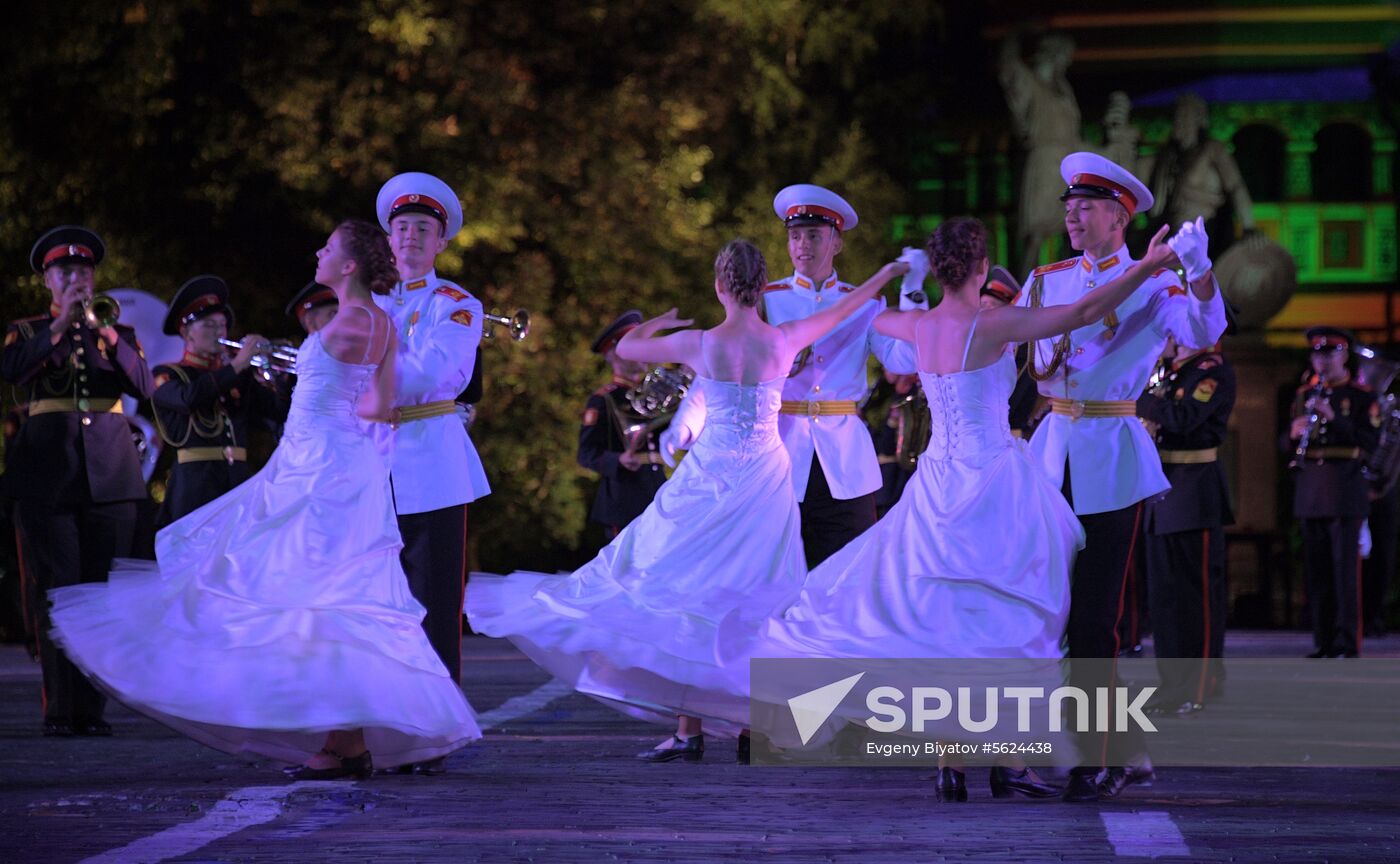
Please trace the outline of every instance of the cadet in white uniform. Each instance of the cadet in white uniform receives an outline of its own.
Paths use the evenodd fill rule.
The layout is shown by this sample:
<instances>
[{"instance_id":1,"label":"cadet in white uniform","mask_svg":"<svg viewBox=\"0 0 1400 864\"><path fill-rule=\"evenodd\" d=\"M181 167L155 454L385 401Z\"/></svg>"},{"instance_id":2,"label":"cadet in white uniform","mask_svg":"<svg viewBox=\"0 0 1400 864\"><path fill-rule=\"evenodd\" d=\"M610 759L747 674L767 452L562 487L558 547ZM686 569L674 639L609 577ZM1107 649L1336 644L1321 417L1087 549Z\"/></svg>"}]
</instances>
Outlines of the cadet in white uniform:
<instances>
[{"instance_id":1,"label":"cadet in white uniform","mask_svg":"<svg viewBox=\"0 0 1400 864\"><path fill-rule=\"evenodd\" d=\"M1223 302L1206 253L1207 239L1202 222L1184 224L1168 242L1185 269L1187 286L1173 270L1161 269L1103 321L1035 344L1030 372L1053 407L1030 440L1031 451L1062 489L1085 527L1087 540L1074 568L1068 635L1071 658L1113 658L1118 653L1117 629L1142 502L1170 489L1152 439L1136 416L1136 405L1169 335L1188 347L1210 347L1221 337L1226 325ZM1066 232L1079 257L1037 268L1028 277L1020 305L1047 306L1072 302L1096 285L1115 279L1133 262L1124 243L1124 232L1134 213L1151 208L1152 193L1128 171L1096 153L1069 154L1061 163ZM1114 796L1127 784L1151 778L1150 762L1124 767L1123 760L1093 752L1082 754L1087 764L1073 772L1065 798L1078 801ZM1141 738L1115 742L1116 752L1131 757L1144 755ZM1101 782L1094 782L1101 763L1110 766Z\"/></svg>"},{"instance_id":2,"label":"cadet in white uniform","mask_svg":"<svg viewBox=\"0 0 1400 864\"><path fill-rule=\"evenodd\" d=\"M901 375L917 371L912 345L875 333L873 321L886 305L877 297L797 357L784 390L778 430L791 459L794 489L800 504L804 550L809 568L817 565L876 522L875 494L883 484L870 432L858 411L868 393L867 356L872 353L888 368ZM855 287L838 279L832 260L842 250L844 233L856 227L858 215L842 197L820 186L800 184L784 188L774 199L774 208L788 232L788 251L795 273L766 287L763 308L767 322L774 325L805 318L829 306ZM697 397L687 398L662 439L663 452L689 447L703 424L704 410ZM922 274L905 278L900 308L928 308L920 289Z\"/></svg>"},{"instance_id":3,"label":"cadet in white uniform","mask_svg":"<svg viewBox=\"0 0 1400 864\"><path fill-rule=\"evenodd\" d=\"M454 400L471 379L482 331L482 304L461 287L436 275L435 258L462 227L462 211L457 195L441 180L429 174L412 172L395 176L382 187L377 197L377 212L396 257L400 280L390 295L374 297L396 326L400 345L396 354L398 423L392 457L391 477L400 532L403 538L402 562L413 594L428 611L423 624L431 644L454 679L461 683L460 641L466 562L467 504L488 494L490 490L480 459L457 413Z\"/></svg>"}]
</instances>

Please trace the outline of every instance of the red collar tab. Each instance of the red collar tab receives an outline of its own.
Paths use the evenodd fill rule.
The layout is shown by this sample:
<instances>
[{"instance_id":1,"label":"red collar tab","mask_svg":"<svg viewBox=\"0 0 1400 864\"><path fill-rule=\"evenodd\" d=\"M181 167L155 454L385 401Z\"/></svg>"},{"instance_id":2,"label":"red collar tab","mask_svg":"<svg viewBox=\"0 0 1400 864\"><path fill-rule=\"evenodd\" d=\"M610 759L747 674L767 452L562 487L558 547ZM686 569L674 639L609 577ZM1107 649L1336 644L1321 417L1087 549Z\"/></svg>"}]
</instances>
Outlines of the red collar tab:
<instances>
[{"instance_id":1,"label":"red collar tab","mask_svg":"<svg viewBox=\"0 0 1400 864\"><path fill-rule=\"evenodd\" d=\"M210 358L199 354L193 353L186 349L180 361L179 365L212 370L218 369L222 367L224 358L221 356L217 356Z\"/></svg>"}]
</instances>

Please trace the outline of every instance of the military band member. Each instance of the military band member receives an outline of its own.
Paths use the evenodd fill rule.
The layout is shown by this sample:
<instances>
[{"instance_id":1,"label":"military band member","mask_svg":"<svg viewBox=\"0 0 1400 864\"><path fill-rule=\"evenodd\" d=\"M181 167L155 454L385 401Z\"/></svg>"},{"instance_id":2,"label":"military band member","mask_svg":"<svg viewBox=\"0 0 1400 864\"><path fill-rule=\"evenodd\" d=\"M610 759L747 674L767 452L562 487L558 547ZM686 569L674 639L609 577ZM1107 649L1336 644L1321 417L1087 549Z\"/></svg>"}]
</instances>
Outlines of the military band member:
<instances>
[{"instance_id":1,"label":"military band member","mask_svg":"<svg viewBox=\"0 0 1400 864\"><path fill-rule=\"evenodd\" d=\"M627 392L642 382L646 364L621 359L616 353L617 343L627 332L642 323L643 315L632 309L620 316L601 332L592 345L593 352L604 356L612 371L612 381L589 396L581 422L577 461L583 468L598 473L601 481L588 518L608 529L611 538L650 505L657 490L666 479L656 442L660 429L646 429L646 419L637 415L627 400Z\"/></svg>"},{"instance_id":2,"label":"military band member","mask_svg":"<svg viewBox=\"0 0 1400 864\"><path fill-rule=\"evenodd\" d=\"M1158 712L1184 714L1201 709L1220 681L1227 607L1224 527L1233 523L1226 476L1218 457L1235 399L1235 371L1218 349L1173 348L1173 357L1162 371L1159 383L1138 399L1138 413L1156 440L1163 470L1172 487L1165 497L1148 501L1144 514L1148 602L1153 624L1154 644L1161 684L1149 707ZM1185 664L1187 658L1201 660L1199 664Z\"/></svg>"},{"instance_id":3,"label":"military band member","mask_svg":"<svg viewBox=\"0 0 1400 864\"><path fill-rule=\"evenodd\" d=\"M1123 304L1101 321L1053 339L1037 341L1030 354L1030 371L1052 408L1033 434L1030 449L1054 482L1061 486L1086 530L1086 545L1075 562L1067 637L1070 658L1113 658L1119 653L1118 630L1143 502L1170 488L1150 437L1136 416L1136 403L1170 335L1191 348L1214 345L1225 329L1224 307L1206 251L1208 239L1200 222L1184 225L1168 242L1186 269L1186 286L1171 269L1158 271ZM1080 256L1034 269L1018 303L1035 307L1072 302L1097 285L1117 277L1133 262L1123 238L1133 214L1150 209L1153 195L1137 177L1101 155L1083 152L1070 154L1061 164L1066 233ZM1070 801L1090 801L1118 794L1125 785L1152 778L1141 736L1129 734L1083 756L1087 763L1073 770L1064 797ZM1102 784L1095 780L1103 767Z\"/></svg>"},{"instance_id":4,"label":"military band member","mask_svg":"<svg viewBox=\"0 0 1400 864\"><path fill-rule=\"evenodd\" d=\"M104 719L105 700L49 637L47 591L52 588L106 580L114 557L129 555L137 517L137 504L147 496L138 456L120 397L150 398L152 378L133 329L86 313L93 294L96 269L106 252L101 238L83 227L63 226L43 234L31 251L30 264L52 294L48 313L9 323L0 360L0 374L28 399L28 416L6 454L6 470L0 480L0 494L15 500L27 609L42 666L44 735L111 735L111 727Z\"/></svg>"},{"instance_id":5,"label":"military band member","mask_svg":"<svg viewBox=\"0 0 1400 864\"><path fill-rule=\"evenodd\" d=\"M1009 424L1013 437L1028 439L1039 419L1036 412L1038 397L1035 381L1028 375L1025 369L1028 345L1024 343L1015 347L1018 374L1009 402ZM979 301L982 309L986 309L1015 303L1021 292L1021 286L1003 266L995 265L989 272L987 283L980 291Z\"/></svg>"},{"instance_id":6,"label":"military band member","mask_svg":"<svg viewBox=\"0 0 1400 864\"><path fill-rule=\"evenodd\" d=\"M873 430L874 445L882 477L882 486L876 497L877 513L881 516L898 502L917 465L917 461L927 443L929 431L928 406L916 374L896 374L886 369L884 386L878 385L870 400L880 405L876 411L878 424Z\"/></svg>"},{"instance_id":7,"label":"military band member","mask_svg":"<svg viewBox=\"0 0 1400 864\"><path fill-rule=\"evenodd\" d=\"M154 367L155 391L152 400L157 425L163 440L174 450L176 461L172 467L157 525L167 525L231 490L250 476L247 446L251 428L257 421L277 422L286 417L287 399L259 377L253 366L254 358L272 347L260 334L245 335L241 347L233 356L219 340L227 339L233 316L227 284L218 276L207 274L188 279L170 303L162 332L182 337L185 351L179 362Z\"/></svg>"},{"instance_id":8,"label":"military band member","mask_svg":"<svg viewBox=\"0 0 1400 864\"><path fill-rule=\"evenodd\" d=\"M403 542L402 561L413 594L428 611L423 624L429 640L455 682L461 680L460 643L466 569L467 504L490 493L482 463L457 412L456 400L472 378L477 349L482 336L482 304L470 293L435 273L435 259L462 227L461 201L447 184L433 175L411 172L395 176L381 187L376 204L379 221L388 233L401 280L390 294L374 298L396 325L398 336L396 401L398 418L390 475Z\"/></svg>"},{"instance_id":9,"label":"military band member","mask_svg":"<svg viewBox=\"0 0 1400 864\"><path fill-rule=\"evenodd\" d=\"M1300 521L1315 648L1310 657L1359 657L1364 646L1359 607L1361 600L1359 541L1361 527L1369 512L1369 485L1361 471L1366 457L1378 444L1380 419L1375 393L1354 381L1346 364L1355 339L1350 332L1334 327L1314 327L1305 332L1311 348L1312 375L1297 391L1289 433L1296 471L1294 514Z\"/></svg>"},{"instance_id":10,"label":"military band member","mask_svg":"<svg viewBox=\"0 0 1400 864\"><path fill-rule=\"evenodd\" d=\"M338 301L333 289L312 280L294 296L285 309L285 314L295 317L305 332L309 335L319 331L334 318L338 310Z\"/></svg>"},{"instance_id":11,"label":"military band member","mask_svg":"<svg viewBox=\"0 0 1400 864\"><path fill-rule=\"evenodd\" d=\"M785 385L778 430L791 458L794 488L800 504L804 548L809 568L817 565L876 522L876 493L883 485L876 453L858 407L868 396L867 357L873 353L886 368L903 375L917 371L913 345L875 333L873 322L886 303L877 297L797 357ZM857 226L857 213L842 197L827 189L807 183L786 187L774 197L774 210L786 228L788 251L795 273L766 287L762 308L768 322L775 325L811 316L855 288L839 279L833 260L843 247L845 234ZM703 405L697 397L684 400L662 444L663 452L689 447L703 426ZM928 308L916 280L906 280L902 288L901 309Z\"/></svg>"}]
</instances>

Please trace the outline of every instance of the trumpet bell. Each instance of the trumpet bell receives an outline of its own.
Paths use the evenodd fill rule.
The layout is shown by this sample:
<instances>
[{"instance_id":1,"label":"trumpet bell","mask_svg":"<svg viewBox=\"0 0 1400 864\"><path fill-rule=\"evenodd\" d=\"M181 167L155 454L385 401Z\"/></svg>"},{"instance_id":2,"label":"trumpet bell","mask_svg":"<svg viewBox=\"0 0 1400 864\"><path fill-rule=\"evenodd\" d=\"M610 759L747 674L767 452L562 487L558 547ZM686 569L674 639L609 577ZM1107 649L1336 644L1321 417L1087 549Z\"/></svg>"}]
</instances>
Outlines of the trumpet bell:
<instances>
[{"instance_id":1,"label":"trumpet bell","mask_svg":"<svg viewBox=\"0 0 1400 864\"><path fill-rule=\"evenodd\" d=\"M500 315L494 312L484 313L484 318L487 325L500 325L508 327L511 339L518 342L524 340L530 331L530 315L526 309L518 309L512 316L508 317ZM495 335L492 327L484 327L483 338L491 338Z\"/></svg>"},{"instance_id":2,"label":"trumpet bell","mask_svg":"<svg viewBox=\"0 0 1400 864\"><path fill-rule=\"evenodd\" d=\"M120 302L113 296L103 293L94 295L84 302L84 315L87 325L94 330L115 326L120 319L121 307Z\"/></svg>"}]
</instances>

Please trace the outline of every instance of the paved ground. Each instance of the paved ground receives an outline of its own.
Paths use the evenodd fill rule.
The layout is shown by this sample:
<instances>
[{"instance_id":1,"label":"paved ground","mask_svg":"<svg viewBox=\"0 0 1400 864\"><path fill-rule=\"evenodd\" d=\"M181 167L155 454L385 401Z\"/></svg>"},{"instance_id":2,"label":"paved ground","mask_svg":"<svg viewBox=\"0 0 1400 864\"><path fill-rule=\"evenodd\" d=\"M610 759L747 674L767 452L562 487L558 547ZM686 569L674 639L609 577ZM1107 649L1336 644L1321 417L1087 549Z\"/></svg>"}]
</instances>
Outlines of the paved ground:
<instances>
[{"instance_id":1,"label":"paved ground","mask_svg":"<svg viewBox=\"0 0 1400 864\"><path fill-rule=\"evenodd\" d=\"M1087 862L1124 860L1400 862L1400 770L1164 770L1152 789L1133 788L1118 801L1097 805L991 800L980 771L969 775L973 799L965 805L939 805L923 770L747 768L734 765L731 750L718 741L701 764L635 764L629 756L659 740L658 728L628 720L583 697L564 692L502 641L468 638L466 691L488 727L486 738L448 760L450 773L439 777L376 777L366 782L288 783L274 767L210 751L117 707L110 712L118 735L110 740L39 738L38 671L15 645L0 650L0 862L331 862L614 861ZM1233 654L1298 656L1308 648L1303 634L1230 634ZM1400 654L1400 637L1367 644L1372 653Z\"/></svg>"}]
</instances>

